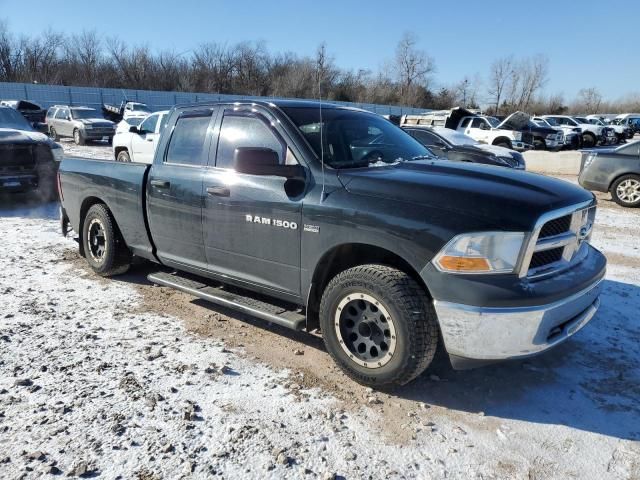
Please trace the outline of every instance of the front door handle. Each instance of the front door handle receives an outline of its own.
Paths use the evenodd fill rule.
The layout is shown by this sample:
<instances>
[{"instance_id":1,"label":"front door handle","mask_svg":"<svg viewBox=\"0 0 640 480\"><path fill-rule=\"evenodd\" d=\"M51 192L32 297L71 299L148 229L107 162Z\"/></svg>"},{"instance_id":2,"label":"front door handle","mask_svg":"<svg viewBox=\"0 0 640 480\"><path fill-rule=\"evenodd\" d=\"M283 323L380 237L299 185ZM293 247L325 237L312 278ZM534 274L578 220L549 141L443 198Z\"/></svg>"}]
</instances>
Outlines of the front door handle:
<instances>
[{"instance_id":1,"label":"front door handle","mask_svg":"<svg viewBox=\"0 0 640 480\"><path fill-rule=\"evenodd\" d=\"M208 194L217 196L228 197L230 196L230 191L228 187L216 186L211 186L206 189Z\"/></svg>"},{"instance_id":2,"label":"front door handle","mask_svg":"<svg viewBox=\"0 0 640 480\"><path fill-rule=\"evenodd\" d=\"M146 141L151 142L153 142L153 138L146 138Z\"/></svg>"},{"instance_id":3,"label":"front door handle","mask_svg":"<svg viewBox=\"0 0 640 480\"><path fill-rule=\"evenodd\" d=\"M153 186L159 188L169 188L171 184L170 183L169 181L155 179L150 181L151 186Z\"/></svg>"}]
</instances>

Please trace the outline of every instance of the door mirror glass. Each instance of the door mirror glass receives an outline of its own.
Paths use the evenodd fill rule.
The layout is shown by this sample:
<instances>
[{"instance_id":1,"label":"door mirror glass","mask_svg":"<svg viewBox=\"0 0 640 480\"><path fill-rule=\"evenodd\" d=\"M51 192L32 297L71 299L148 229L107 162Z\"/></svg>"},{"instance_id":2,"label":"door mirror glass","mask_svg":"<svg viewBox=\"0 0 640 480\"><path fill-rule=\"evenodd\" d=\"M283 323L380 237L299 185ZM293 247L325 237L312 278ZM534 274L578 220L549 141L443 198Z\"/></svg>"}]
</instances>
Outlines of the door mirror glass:
<instances>
[{"instance_id":1,"label":"door mirror glass","mask_svg":"<svg viewBox=\"0 0 640 480\"><path fill-rule=\"evenodd\" d=\"M303 168L298 165L284 165L280 164L278 153L271 149L266 148L244 147L239 147L235 149L234 158L234 167L237 172L246 174L266 176L276 176L288 178L304 178L304 173Z\"/></svg>"}]
</instances>

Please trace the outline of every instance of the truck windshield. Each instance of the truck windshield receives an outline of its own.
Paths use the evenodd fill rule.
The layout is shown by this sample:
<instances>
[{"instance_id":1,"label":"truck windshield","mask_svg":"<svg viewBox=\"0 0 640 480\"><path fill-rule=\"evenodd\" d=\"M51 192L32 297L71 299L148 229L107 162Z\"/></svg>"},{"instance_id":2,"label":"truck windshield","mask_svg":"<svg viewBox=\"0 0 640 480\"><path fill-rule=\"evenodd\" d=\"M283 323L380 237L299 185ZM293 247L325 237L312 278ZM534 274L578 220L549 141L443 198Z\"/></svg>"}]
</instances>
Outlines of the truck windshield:
<instances>
[{"instance_id":1,"label":"truck windshield","mask_svg":"<svg viewBox=\"0 0 640 480\"><path fill-rule=\"evenodd\" d=\"M132 104L131 110L141 112L146 112L151 113L151 111L146 105L142 104Z\"/></svg>"},{"instance_id":2,"label":"truck windshield","mask_svg":"<svg viewBox=\"0 0 640 480\"><path fill-rule=\"evenodd\" d=\"M490 124L493 128L497 128L501 121L494 117L485 117Z\"/></svg>"},{"instance_id":3,"label":"truck windshield","mask_svg":"<svg viewBox=\"0 0 640 480\"><path fill-rule=\"evenodd\" d=\"M422 158L436 158L429 150L404 131L383 118L371 113L330 107L322 108L322 125L320 119L320 108L298 107L286 107L282 109L300 130L319 158L323 155L325 164L337 169L354 168L383 165L397 162ZM319 140L322 129L322 148Z\"/></svg>"},{"instance_id":4,"label":"truck windshield","mask_svg":"<svg viewBox=\"0 0 640 480\"><path fill-rule=\"evenodd\" d=\"M0 128L5 128L23 130L29 131L34 130L29 123L20 113L13 109L8 107L2 107L0 110Z\"/></svg>"},{"instance_id":5,"label":"truck windshield","mask_svg":"<svg viewBox=\"0 0 640 480\"><path fill-rule=\"evenodd\" d=\"M77 109L73 108L71 109L74 119L91 119L102 118L102 116L97 110L91 109Z\"/></svg>"}]
</instances>

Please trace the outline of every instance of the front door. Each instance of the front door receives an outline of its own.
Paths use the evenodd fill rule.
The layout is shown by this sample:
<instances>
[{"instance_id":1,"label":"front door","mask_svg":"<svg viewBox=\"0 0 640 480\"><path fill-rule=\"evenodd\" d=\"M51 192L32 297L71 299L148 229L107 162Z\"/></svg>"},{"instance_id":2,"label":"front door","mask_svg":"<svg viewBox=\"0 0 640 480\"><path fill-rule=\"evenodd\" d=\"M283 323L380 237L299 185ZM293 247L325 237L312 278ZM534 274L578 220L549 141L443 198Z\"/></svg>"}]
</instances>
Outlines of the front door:
<instances>
[{"instance_id":1,"label":"front door","mask_svg":"<svg viewBox=\"0 0 640 480\"><path fill-rule=\"evenodd\" d=\"M147 191L149 227L157 250L157 256L164 263L174 266L186 266L206 271L207 265L203 242L202 217L202 179L208 156L211 137L209 131L213 110L209 108L196 111L186 111L181 113L170 135L167 147L163 148L162 157L152 165L149 175Z\"/></svg>"},{"instance_id":2,"label":"front door","mask_svg":"<svg viewBox=\"0 0 640 480\"><path fill-rule=\"evenodd\" d=\"M210 167L203 178L204 209L203 213L205 250L210 269L219 274L233 278L243 283L257 285L271 291L277 291L296 296L300 295L300 244L301 236L302 188L281 177L240 174L234 170L234 154L237 147L255 147L268 148L277 152L282 163L298 163L287 143L284 132L275 127L267 112L228 108L219 117L216 129L220 132L217 148L211 147Z\"/></svg>"},{"instance_id":3,"label":"front door","mask_svg":"<svg viewBox=\"0 0 640 480\"><path fill-rule=\"evenodd\" d=\"M141 123L138 129L140 133L132 136L131 144L132 148L132 160L136 162L152 164L158 136L156 130L159 119L159 114L152 114Z\"/></svg>"}]
</instances>

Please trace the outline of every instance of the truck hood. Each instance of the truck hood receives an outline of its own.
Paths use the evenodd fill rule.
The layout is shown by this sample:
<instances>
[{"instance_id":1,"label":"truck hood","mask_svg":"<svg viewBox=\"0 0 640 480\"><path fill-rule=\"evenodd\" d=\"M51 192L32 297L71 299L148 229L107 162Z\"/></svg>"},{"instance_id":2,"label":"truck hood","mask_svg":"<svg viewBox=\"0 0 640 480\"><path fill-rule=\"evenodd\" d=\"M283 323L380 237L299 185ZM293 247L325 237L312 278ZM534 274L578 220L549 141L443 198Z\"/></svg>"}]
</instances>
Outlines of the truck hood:
<instances>
[{"instance_id":1,"label":"truck hood","mask_svg":"<svg viewBox=\"0 0 640 480\"><path fill-rule=\"evenodd\" d=\"M483 150L481 151L487 152L499 157L509 157L513 158L512 154L514 151L510 149L504 147L481 143L470 146L478 150Z\"/></svg>"},{"instance_id":2,"label":"truck hood","mask_svg":"<svg viewBox=\"0 0 640 480\"><path fill-rule=\"evenodd\" d=\"M482 218L488 227L501 230L530 231L536 220L544 213L563 207L594 200L593 195L582 188L564 181L541 175L499 167L437 160L405 162L391 166L339 171L338 176L348 192L358 195L381 197L400 202L445 210L454 214Z\"/></svg>"},{"instance_id":3,"label":"truck hood","mask_svg":"<svg viewBox=\"0 0 640 480\"><path fill-rule=\"evenodd\" d=\"M497 126L498 129L520 131L528 128L528 123L530 119L530 115L520 111L517 111L510 115Z\"/></svg>"},{"instance_id":4,"label":"truck hood","mask_svg":"<svg viewBox=\"0 0 640 480\"><path fill-rule=\"evenodd\" d=\"M33 131L4 128L0 128L0 144L25 144L44 143L48 143L49 139L45 134Z\"/></svg>"},{"instance_id":5,"label":"truck hood","mask_svg":"<svg viewBox=\"0 0 640 480\"><path fill-rule=\"evenodd\" d=\"M89 124L95 126L112 126L116 125L112 121L102 118L89 118L87 119L83 119L77 120L80 122L84 124Z\"/></svg>"}]
</instances>

